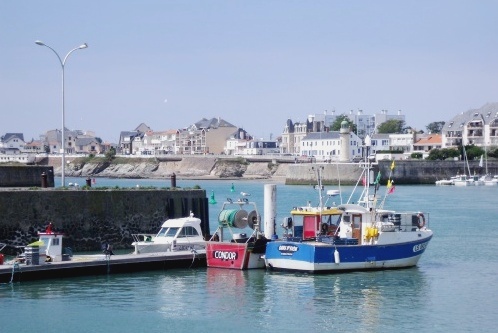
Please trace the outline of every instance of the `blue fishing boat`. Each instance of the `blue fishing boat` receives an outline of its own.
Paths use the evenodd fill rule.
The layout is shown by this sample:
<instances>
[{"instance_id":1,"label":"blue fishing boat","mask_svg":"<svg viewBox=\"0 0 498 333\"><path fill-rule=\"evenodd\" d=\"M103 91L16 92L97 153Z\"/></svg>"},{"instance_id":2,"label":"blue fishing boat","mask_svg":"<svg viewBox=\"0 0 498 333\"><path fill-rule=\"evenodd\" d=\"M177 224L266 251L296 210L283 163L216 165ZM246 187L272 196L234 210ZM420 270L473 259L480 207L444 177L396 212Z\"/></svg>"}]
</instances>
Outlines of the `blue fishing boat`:
<instances>
[{"instance_id":1,"label":"blue fishing boat","mask_svg":"<svg viewBox=\"0 0 498 333\"><path fill-rule=\"evenodd\" d=\"M282 238L268 243L265 254L265 264L268 269L286 271L300 271L314 273L367 270L394 269L415 266L426 249L433 235L432 231L428 228L429 214L417 211L401 212L384 208L384 204L388 196L394 192L394 182L391 178L395 165L393 160L384 196L379 195L380 171L376 177L372 170L373 164L367 157L360 165L363 170L353 193L345 204L326 206L329 199L340 194L340 191L327 191L324 196L324 188L321 181L321 167L313 167L318 183L316 187L319 194L319 204L313 207L310 203L302 207L294 207L291 211L291 217L285 218L282 224L285 232ZM361 192L356 203L352 203L355 192ZM368 137L366 140L368 149Z\"/></svg>"}]
</instances>

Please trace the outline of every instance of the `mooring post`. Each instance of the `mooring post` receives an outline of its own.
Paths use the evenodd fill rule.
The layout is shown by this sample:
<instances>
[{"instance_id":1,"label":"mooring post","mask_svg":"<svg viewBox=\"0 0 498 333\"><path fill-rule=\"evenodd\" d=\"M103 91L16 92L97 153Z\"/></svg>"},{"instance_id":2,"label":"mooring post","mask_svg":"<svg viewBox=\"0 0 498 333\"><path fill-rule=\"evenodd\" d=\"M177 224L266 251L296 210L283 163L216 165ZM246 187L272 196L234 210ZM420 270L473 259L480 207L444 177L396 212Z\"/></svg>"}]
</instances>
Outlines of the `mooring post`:
<instances>
[{"instance_id":1,"label":"mooring post","mask_svg":"<svg viewBox=\"0 0 498 333\"><path fill-rule=\"evenodd\" d=\"M172 188L176 188L176 174L174 173L172 173L171 178L171 186Z\"/></svg>"},{"instance_id":2,"label":"mooring post","mask_svg":"<svg viewBox=\"0 0 498 333\"><path fill-rule=\"evenodd\" d=\"M42 188L46 188L48 187L47 182L47 174L44 172L42 172L41 177L41 186Z\"/></svg>"}]
</instances>

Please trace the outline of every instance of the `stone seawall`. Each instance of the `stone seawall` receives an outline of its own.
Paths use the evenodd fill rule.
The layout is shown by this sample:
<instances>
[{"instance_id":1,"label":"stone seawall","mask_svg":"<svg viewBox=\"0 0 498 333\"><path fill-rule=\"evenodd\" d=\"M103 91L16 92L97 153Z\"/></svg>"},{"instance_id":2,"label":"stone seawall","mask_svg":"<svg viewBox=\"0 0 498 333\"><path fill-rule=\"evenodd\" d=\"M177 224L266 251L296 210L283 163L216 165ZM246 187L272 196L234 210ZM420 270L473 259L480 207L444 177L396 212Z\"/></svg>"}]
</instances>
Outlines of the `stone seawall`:
<instances>
[{"instance_id":1,"label":"stone seawall","mask_svg":"<svg viewBox=\"0 0 498 333\"><path fill-rule=\"evenodd\" d=\"M48 189L44 190L28 190L0 191L0 242L12 245L24 246L37 239L37 232L45 230L48 223L52 222L56 231L64 232L67 236L65 244L75 251L99 251L103 242L110 242L116 249L123 248L130 248L133 240L131 235L135 233L157 233L162 223L169 218L188 216L190 210L203 221L203 229L205 233L209 234L209 223L208 204L205 190L157 190L153 189L107 190L63 190ZM14 248L8 247L4 251Z\"/></svg>"},{"instance_id":2,"label":"stone seawall","mask_svg":"<svg viewBox=\"0 0 498 333\"><path fill-rule=\"evenodd\" d=\"M352 184L356 183L362 170L357 163L295 163L290 160L286 160L255 158L223 158L207 156L197 157L172 156L168 158L158 159L129 158L129 162L123 163L111 163L107 165L90 161L83 164L76 163L77 159L72 159L66 171L66 176L85 177L137 178L168 178L174 173L179 178L220 179L232 178L247 179L272 179L290 184L308 184L315 181L314 174L310 168L319 166L324 168L324 184L337 184L340 180L341 184ZM437 180L468 172L466 164L462 161L395 160L395 168L392 175L396 180L398 184L433 184ZM391 160L380 161L373 169L381 171L383 181L387 180L390 172ZM485 174L485 168L478 165L479 161L469 161L470 172L481 175ZM493 175L498 174L498 160L488 161L488 172ZM60 175L60 168L54 163L54 171L56 175ZM48 158L49 166L52 162L60 162L59 158Z\"/></svg>"},{"instance_id":3,"label":"stone seawall","mask_svg":"<svg viewBox=\"0 0 498 333\"><path fill-rule=\"evenodd\" d=\"M479 161L469 161L468 165L463 161L438 161L416 160L404 160L400 161L395 161L395 167L392 173L392 177L397 184L434 184L436 180L447 179L458 174L469 174L469 168L471 174L484 175L486 168L479 166ZM382 174L382 179L387 181L390 171L391 161L379 161L379 168ZM494 175L498 174L498 161L489 161L487 169L490 174Z\"/></svg>"},{"instance_id":4,"label":"stone seawall","mask_svg":"<svg viewBox=\"0 0 498 333\"><path fill-rule=\"evenodd\" d=\"M375 176L379 170L381 173L381 184L386 184L389 177L394 180L396 184L435 184L436 180L447 179L458 174L468 174L470 169L470 174L485 175L485 167L479 167L479 161L471 161L467 164L463 161L436 161L414 160L401 160L395 162L395 167L391 172L392 161L380 161L372 166ZM323 167L323 183L328 184L335 185L340 183L344 185L351 185L356 183L360 177L362 170L359 163L315 164L310 163L304 164L285 164L279 165L277 170L273 173L272 178L280 177L285 180L285 184L303 184L307 185L316 183L316 175L311 168ZM488 173L492 175L498 175L498 161L488 162Z\"/></svg>"},{"instance_id":5,"label":"stone seawall","mask_svg":"<svg viewBox=\"0 0 498 333\"><path fill-rule=\"evenodd\" d=\"M0 168L0 187L42 187L42 175L44 172L47 176L47 187L54 187L54 172L52 166L27 166L21 165L5 166L1 165Z\"/></svg>"},{"instance_id":6,"label":"stone seawall","mask_svg":"<svg viewBox=\"0 0 498 333\"><path fill-rule=\"evenodd\" d=\"M315 185L317 182L317 176L314 169L319 168L323 168L321 173L322 175L322 181L324 185L335 185L339 184L346 185L350 185L356 183L360 176L363 170L359 166L359 164L348 163L338 164L313 164L294 164L288 165L287 175L285 179L285 183L291 185Z\"/></svg>"}]
</instances>

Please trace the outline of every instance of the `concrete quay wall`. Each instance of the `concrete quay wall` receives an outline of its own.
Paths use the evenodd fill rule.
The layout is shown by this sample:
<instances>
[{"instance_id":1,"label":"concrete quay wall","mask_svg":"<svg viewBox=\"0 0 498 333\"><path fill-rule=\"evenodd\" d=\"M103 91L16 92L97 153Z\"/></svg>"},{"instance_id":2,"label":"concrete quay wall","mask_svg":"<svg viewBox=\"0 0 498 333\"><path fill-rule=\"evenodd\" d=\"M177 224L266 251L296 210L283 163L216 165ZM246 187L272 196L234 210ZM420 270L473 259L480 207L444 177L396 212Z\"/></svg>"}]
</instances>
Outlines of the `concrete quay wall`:
<instances>
[{"instance_id":1,"label":"concrete quay wall","mask_svg":"<svg viewBox=\"0 0 498 333\"><path fill-rule=\"evenodd\" d=\"M42 175L44 172L47 176L47 187L54 187L54 172L52 166L39 166L11 165L13 166L3 165L0 168L0 187L42 187Z\"/></svg>"},{"instance_id":2,"label":"concrete quay wall","mask_svg":"<svg viewBox=\"0 0 498 333\"><path fill-rule=\"evenodd\" d=\"M436 180L447 179L458 174L469 174L469 168L471 174L483 175L487 172L485 166L479 167L479 161L469 161L468 166L466 162L462 161L437 161L415 160L403 160L399 161L395 161L395 167L392 173L392 178L398 184L434 184ZM382 179L386 180L390 172L391 161L379 161L379 168L382 174ZM498 161L488 161L487 169L489 174L494 175L498 174Z\"/></svg>"},{"instance_id":3,"label":"concrete quay wall","mask_svg":"<svg viewBox=\"0 0 498 333\"><path fill-rule=\"evenodd\" d=\"M38 239L37 233L44 230L51 221L55 231L66 233L65 244L75 251L97 251L101 249L101 244L107 242L113 245L115 249L131 248L133 233L157 233L163 222L169 218L188 216L191 211L203 221L203 231L209 234L209 224L208 203L205 190L189 189L161 190L149 189L76 190L39 189L41 190L0 190L0 242L15 246L24 246ZM12 255L14 248L10 246L1 252L9 251Z\"/></svg>"},{"instance_id":4,"label":"concrete quay wall","mask_svg":"<svg viewBox=\"0 0 498 333\"><path fill-rule=\"evenodd\" d=\"M435 180L447 179L458 174L468 174L468 169L467 164L463 161L435 161L413 160L400 160L395 162L394 168L391 172L392 161L380 161L372 166L376 177L378 171L381 171L381 184L386 184L389 177L397 184L435 184ZM348 185L355 184L360 178L362 170L359 164L351 163L343 164L299 164L287 165L287 170L285 178L285 184L316 184L316 174L310 169L313 167L323 167L323 183L334 185L340 183L344 185ZM485 175L485 167L479 167L479 161L470 161L469 166L471 174ZM498 174L498 162L488 162L488 173L494 175Z\"/></svg>"},{"instance_id":5,"label":"concrete quay wall","mask_svg":"<svg viewBox=\"0 0 498 333\"><path fill-rule=\"evenodd\" d=\"M290 184L307 184L316 182L316 175L311 171L311 167L323 167L324 184L331 184L355 184L362 171L358 163L302 163L294 158L278 158L262 156L253 157L205 156L185 156L171 155L170 157L145 159L129 157L129 162L104 166L97 163L88 162L84 165L70 163L66 171L66 176L85 177L146 178L166 178L175 173L178 178L221 179L231 178L236 179L273 179ZM462 161L396 160L392 176L398 184L433 184L437 180L468 172L467 164ZM386 181L390 173L391 160L381 160L374 166L374 170L380 170L382 175L382 181ZM485 166L479 168L479 161L469 161L470 173L481 175L485 174ZM498 174L498 160L492 160L487 163L488 173L494 175ZM56 175L60 174L60 169L56 163L61 159L53 158L48 158L49 166L53 161L54 171Z\"/></svg>"}]
</instances>

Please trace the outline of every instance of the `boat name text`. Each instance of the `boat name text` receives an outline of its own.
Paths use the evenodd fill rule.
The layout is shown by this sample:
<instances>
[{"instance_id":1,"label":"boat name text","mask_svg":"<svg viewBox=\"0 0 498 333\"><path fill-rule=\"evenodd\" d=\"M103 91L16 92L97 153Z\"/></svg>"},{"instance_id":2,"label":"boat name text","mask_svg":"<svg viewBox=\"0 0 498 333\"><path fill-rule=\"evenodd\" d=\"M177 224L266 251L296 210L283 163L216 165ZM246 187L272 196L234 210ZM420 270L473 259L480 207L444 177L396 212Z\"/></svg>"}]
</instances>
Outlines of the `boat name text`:
<instances>
[{"instance_id":1,"label":"boat name text","mask_svg":"<svg viewBox=\"0 0 498 333\"><path fill-rule=\"evenodd\" d=\"M278 248L282 256L283 255L289 256L291 255L299 250L299 247L294 245L280 245Z\"/></svg>"},{"instance_id":2,"label":"boat name text","mask_svg":"<svg viewBox=\"0 0 498 333\"><path fill-rule=\"evenodd\" d=\"M428 245L428 242L423 242L425 243L418 244L413 247L413 252L419 252L425 250Z\"/></svg>"},{"instance_id":3,"label":"boat name text","mask_svg":"<svg viewBox=\"0 0 498 333\"><path fill-rule=\"evenodd\" d=\"M224 251L214 251L213 256L214 258L224 260L236 260L237 258L237 254L236 252Z\"/></svg>"}]
</instances>

